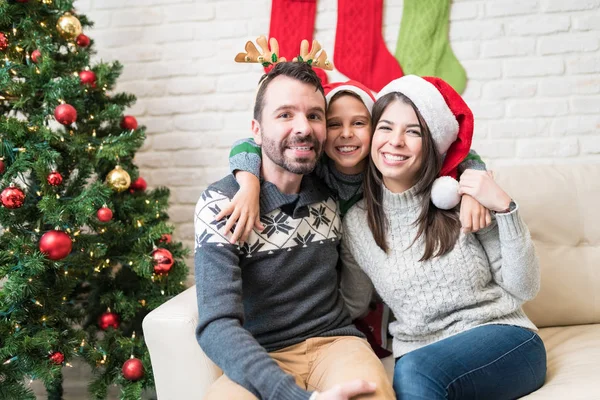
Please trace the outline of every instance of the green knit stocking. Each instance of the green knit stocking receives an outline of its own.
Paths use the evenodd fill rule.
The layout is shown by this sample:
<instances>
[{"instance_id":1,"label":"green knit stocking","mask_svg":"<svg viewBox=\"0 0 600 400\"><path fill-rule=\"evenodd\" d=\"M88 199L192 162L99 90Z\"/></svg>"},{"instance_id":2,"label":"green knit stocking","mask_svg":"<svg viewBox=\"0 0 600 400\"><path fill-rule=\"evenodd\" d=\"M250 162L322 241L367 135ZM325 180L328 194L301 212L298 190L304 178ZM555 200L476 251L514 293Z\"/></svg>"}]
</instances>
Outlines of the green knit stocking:
<instances>
[{"instance_id":1,"label":"green knit stocking","mask_svg":"<svg viewBox=\"0 0 600 400\"><path fill-rule=\"evenodd\" d=\"M448 35L450 0L404 0L403 12L395 56L402 68L405 75L412 74L420 76L434 76L442 78L452 86L458 93L462 93L466 85L466 74L453 52L450 46Z\"/></svg>"}]
</instances>

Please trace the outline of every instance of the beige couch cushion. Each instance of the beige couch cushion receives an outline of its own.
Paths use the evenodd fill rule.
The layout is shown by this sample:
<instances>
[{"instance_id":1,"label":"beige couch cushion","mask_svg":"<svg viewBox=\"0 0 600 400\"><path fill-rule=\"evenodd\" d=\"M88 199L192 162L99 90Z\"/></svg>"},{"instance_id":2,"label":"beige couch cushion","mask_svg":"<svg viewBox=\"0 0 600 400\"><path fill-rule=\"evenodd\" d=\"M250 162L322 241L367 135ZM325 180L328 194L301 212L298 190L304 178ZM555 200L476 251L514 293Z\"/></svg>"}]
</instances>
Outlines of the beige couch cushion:
<instances>
[{"instance_id":1,"label":"beige couch cushion","mask_svg":"<svg viewBox=\"0 0 600 400\"><path fill-rule=\"evenodd\" d=\"M600 323L600 205L600 164L589 165L529 166L504 167L495 171L497 181L520 205L521 212L532 234L540 260L542 271L542 283L539 295L524 307L527 314L538 327Z\"/></svg>"},{"instance_id":2,"label":"beige couch cushion","mask_svg":"<svg viewBox=\"0 0 600 400\"><path fill-rule=\"evenodd\" d=\"M542 388L525 398L535 400L555 400L600 399L600 324L540 329L540 334L546 347L548 371L545 384Z\"/></svg>"}]
</instances>

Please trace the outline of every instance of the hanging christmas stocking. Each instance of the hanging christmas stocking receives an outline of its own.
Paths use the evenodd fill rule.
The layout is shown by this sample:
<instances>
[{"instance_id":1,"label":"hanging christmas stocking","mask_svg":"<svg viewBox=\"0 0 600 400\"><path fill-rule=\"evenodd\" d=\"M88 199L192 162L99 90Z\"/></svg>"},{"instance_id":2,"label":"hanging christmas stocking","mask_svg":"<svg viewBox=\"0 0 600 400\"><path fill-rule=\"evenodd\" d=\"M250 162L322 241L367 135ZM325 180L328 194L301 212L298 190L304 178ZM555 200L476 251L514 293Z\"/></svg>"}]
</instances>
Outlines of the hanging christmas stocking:
<instances>
[{"instance_id":1,"label":"hanging christmas stocking","mask_svg":"<svg viewBox=\"0 0 600 400\"><path fill-rule=\"evenodd\" d=\"M312 43L316 11L316 0L272 0L270 27L269 37L275 37L279 44L279 55L290 61L295 57L299 55L301 41L305 39ZM321 79L323 84L327 84L327 76L324 70L315 67L314 70Z\"/></svg>"},{"instance_id":2,"label":"hanging christmas stocking","mask_svg":"<svg viewBox=\"0 0 600 400\"><path fill-rule=\"evenodd\" d=\"M360 82L374 91L378 91L391 81L403 75L402 69L397 61L388 50L382 35L383 0L338 0L338 15L334 54L334 66L341 72L349 78Z\"/></svg>"},{"instance_id":3,"label":"hanging christmas stocking","mask_svg":"<svg viewBox=\"0 0 600 400\"><path fill-rule=\"evenodd\" d=\"M395 56L397 60L401 64L405 74L412 74L420 76L435 76L441 78L450 84L458 93L462 93L466 85L466 73L454 54L451 48L448 36L450 5L450 0L404 0L404 6Z\"/></svg>"}]
</instances>

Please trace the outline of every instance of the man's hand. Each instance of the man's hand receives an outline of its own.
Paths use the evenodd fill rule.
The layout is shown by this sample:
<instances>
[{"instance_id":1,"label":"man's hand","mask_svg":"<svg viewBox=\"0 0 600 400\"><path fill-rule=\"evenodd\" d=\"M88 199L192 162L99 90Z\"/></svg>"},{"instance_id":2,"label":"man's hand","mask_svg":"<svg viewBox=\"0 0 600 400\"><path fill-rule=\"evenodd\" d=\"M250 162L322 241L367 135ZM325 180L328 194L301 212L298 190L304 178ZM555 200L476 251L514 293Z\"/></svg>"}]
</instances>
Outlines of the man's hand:
<instances>
[{"instance_id":1,"label":"man's hand","mask_svg":"<svg viewBox=\"0 0 600 400\"><path fill-rule=\"evenodd\" d=\"M490 225L492 220L489 210L482 205L470 195L464 194L461 199L460 218L463 232L468 233L473 233Z\"/></svg>"},{"instance_id":2,"label":"man's hand","mask_svg":"<svg viewBox=\"0 0 600 400\"><path fill-rule=\"evenodd\" d=\"M253 228L261 231L265 228L260 221L260 205L259 201L260 191L260 181L252 174L244 171L240 171L235 175L241 187L226 207L225 207L216 215L215 220L218 221L224 217L230 215L222 231L224 235L228 234L237 222L237 226L230 239L230 243L235 244L238 240L245 242Z\"/></svg>"},{"instance_id":3,"label":"man's hand","mask_svg":"<svg viewBox=\"0 0 600 400\"><path fill-rule=\"evenodd\" d=\"M367 382L363 380L356 380L336 385L324 392L318 394L315 400L349 400L356 396L375 392L376 388L376 384Z\"/></svg>"},{"instance_id":4,"label":"man's hand","mask_svg":"<svg viewBox=\"0 0 600 400\"><path fill-rule=\"evenodd\" d=\"M502 211L508 208L511 201L510 196L495 182L491 171L480 171L468 169L461 175L459 185L459 194L466 194L471 196L483 206L492 211Z\"/></svg>"}]
</instances>

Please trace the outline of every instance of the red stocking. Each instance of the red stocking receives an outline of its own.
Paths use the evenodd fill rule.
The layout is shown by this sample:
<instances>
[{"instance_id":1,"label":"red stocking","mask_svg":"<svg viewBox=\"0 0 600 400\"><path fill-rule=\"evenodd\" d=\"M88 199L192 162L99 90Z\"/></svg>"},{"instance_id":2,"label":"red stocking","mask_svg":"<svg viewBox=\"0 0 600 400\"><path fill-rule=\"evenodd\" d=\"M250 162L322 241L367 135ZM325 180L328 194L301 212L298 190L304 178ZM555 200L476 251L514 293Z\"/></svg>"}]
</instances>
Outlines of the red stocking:
<instances>
[{"instance_id":1,"label":"red stocking","mask_svg":"<svg viewBox=\"0 0 600 400\"><path fill-rule=\"evenodd\" d=\"M379 91L392 80L400 77L404 74L398 62L388 50L382 35L383 0L338 0L338 18L335 42L334 65L337 69L349 78L360 82L375 91Z\"/></svg>"},{"instance_id":2,"label":"red stocking","mask_svg":"<svg viewBox=\"0 0 600 400\"><path fill-rule=\"evenodd\" d=\"M305 39L312 43L316 11L316 4L317 0L272 0L272 4L269 37L275 37L279 44L279 55L284 57L289 61L300 54L300 42ZM324 70L318 68L314 68L321 79L323 84L327 84L327 76Z\"/></svg>"}]
</instances>

